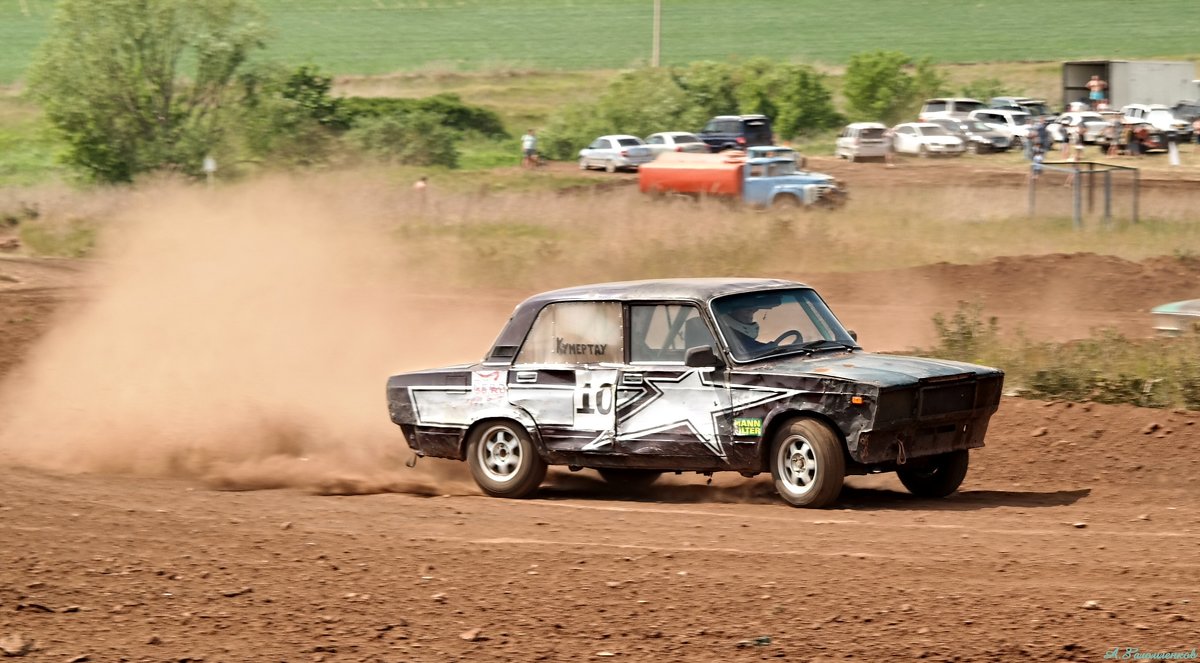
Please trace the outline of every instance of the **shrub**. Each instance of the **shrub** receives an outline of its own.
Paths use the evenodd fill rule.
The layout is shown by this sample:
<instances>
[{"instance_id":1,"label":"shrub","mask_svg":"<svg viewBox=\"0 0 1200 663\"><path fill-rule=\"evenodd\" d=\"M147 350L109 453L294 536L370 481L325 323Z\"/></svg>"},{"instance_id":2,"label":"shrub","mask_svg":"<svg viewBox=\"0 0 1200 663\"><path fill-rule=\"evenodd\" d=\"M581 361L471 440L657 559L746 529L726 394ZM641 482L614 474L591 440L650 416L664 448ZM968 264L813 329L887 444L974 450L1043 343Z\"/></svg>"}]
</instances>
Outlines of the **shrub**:
<instances>
[{"instance_id":1,"label":"shrub","mask_svg":"<svg viewBox=\"0 0 1200 663\"><path fill-rule=\"evenodd\" d=\"M349 125L356 125L360 120L390 116L399 116L421 112L438 115L446 127L462 132L476 132L484 136L495 138L509 137L497 113L488 109L466 104L455 94L441 94L430 97L417 99L348 97L341 99L343 113Z\"/></svg>"},{"instance_id":2,"label":"shrub","mask_svg":"<svg viewBox=\"0 0 1200 663\"><path fill-rule=\"evenodd\" d=\"M459 163L456 143L459 133L442 125L441 116L426 112L413 112L402 115L360 119L352 130L347 133L347 139L354 147L379 159L410 165L426 166L437 165L453 168Z\"/></svg>"},{"instance_id":3,"label":"shrub","mask_svg":"<svg viewBox=\"0 0 1200 663\"><path fill-rule=\"evenodd\" d=\"M879 121L891 124L915 113L917 105L925 98L940 96L945 93L946 82L928 58L915 62L908 55L899 52L877 51L853 55L850 59L843 80L843 91L854 119Z\"/></svg>"}]
</instances>

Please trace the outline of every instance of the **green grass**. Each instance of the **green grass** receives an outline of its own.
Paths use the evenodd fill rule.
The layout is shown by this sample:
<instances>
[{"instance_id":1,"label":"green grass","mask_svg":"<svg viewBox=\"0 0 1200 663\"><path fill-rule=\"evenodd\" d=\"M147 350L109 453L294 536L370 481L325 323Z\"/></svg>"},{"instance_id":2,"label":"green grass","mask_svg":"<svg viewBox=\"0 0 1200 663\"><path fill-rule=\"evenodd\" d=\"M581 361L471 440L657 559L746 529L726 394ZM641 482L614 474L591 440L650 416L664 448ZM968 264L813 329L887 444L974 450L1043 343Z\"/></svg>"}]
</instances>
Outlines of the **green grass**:
<instances>
[{"instance_id":1,"label":"green grass","mask_svg":"<svg viewBox=\"0 0 1200 663\"><path fill-rule=\"evenodd\" d=\"M19 99L0 95L0 186L13 185L29 185L65 176L66 170L54 159L59 143L49 132L37 108Z\"/></svg>"},{"instance_id":2,"label":"green grass","mask_svg":"<svg viewBox=\"0 0 1200 663\"><path fill-rule=\"evenodd\" d=\"M1200 4L1194 0L1089 0L1083 22L1064 19L1075 5L1049 4L1036 0L914 0L909 2L874 0L756 0L734 3L727 0L662 0L662 60L664 64L758 56L836 65L858 52L887 48L946 62L1045 61L1080 58L1168 58L1197 53L1196 25L1200 24ZM652 4L649 0L607 0L601 3L572 0L261 0L273 31L268 54L290 63L311 62L337 74L379 74L406 70L551 69L577 70L621 68L650 60ZM51 0L10 0L0 4L0 85L22 77L35 46L45 33L55 3Z\"/></svg>"}]
</instances>

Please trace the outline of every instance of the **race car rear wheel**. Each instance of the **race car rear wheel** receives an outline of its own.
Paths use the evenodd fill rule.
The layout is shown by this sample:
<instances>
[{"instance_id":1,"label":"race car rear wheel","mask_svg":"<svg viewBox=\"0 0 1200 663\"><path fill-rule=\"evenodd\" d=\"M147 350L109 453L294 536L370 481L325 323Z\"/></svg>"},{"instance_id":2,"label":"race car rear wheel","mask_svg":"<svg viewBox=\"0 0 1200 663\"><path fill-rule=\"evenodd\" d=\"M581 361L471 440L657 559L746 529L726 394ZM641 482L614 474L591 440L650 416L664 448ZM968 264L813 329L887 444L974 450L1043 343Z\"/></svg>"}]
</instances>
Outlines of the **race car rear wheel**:
<instances>
[{"instance_id":1,"label":"race car rear wheel","mask_svg":"<svg viewBox=\"0 0 1200 663\"><path fill-rule=\"evenodd\" d=\"M910 460L908 464L897 467L897 475L903 485L913 494L921 497L938 498L945 497L955 492L964 480L968 470L969 454L966 449L953 451L928 458Z\"/></svg>"},{"instance_id":2,"label":"race car rear wheel","mask_svg":"<svg viewBox=\"0 0 1200 663\"><path fill-rule=\"evenodd\" d=\"M473 478L482 490L490 496L516 498L525 497L535 492L546 475L547 465L538 454L527 431L514 421L491 421L477 428L472 434L468 444L467 459Z\"/></svg>"},{"instance_id":3,"label":"race car rear wheel","mask_svg":"<svg viewBox=\"0 0 1200 663\"><path fill-rule=\"evenodd\" d=\"M629 468L598 468L597 471L605 482L614 486L634 490L647 488L658 480L662 473L661 471Z\"/></svg>"},{"instance_id":4,"label":"race car rear wheel","mask_svg":"<svg viewBox=\"0 0 1200 663\"><path fill-rule=\"evenodd\" d=\"M825 507L834 502L840 493L845 475L845 461L838 436L827 424L815 419L799 419L781 428L775 435L771 448L770 467L776 490L784 500L795 506L817 508Z\"/></svg>"}]
</instances>

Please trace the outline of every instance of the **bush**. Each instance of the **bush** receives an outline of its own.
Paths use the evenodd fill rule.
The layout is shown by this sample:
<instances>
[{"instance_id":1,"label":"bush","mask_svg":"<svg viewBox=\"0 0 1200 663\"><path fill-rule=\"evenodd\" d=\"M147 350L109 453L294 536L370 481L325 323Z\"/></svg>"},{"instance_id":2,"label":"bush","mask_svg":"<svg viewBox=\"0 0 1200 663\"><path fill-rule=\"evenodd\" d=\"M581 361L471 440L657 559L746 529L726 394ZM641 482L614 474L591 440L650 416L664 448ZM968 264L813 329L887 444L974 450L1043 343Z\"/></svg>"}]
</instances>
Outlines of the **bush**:
<instances>
[{"instance_id":1,"label":"bush","mask_svg":"<svg viewBox=\"0 0 1200 663\"><path fill-rule=\"evenodd\" d=\"M494 111L465 103L456 94L441 94L421 99L348 97L341 99L343 115L352 127L362 120L390 116L398 116L422 112L439 116L446 127L462 132L476 132L486 137L499 138L509 137L498 115Z\"/></svg>"},{"instance_id":2,"label":"bush","mask_svg":"<svg viewBox=\"0 0 1200 663\"><path fill-rule=\"evenodd\" d=\"M360 119L346 137L354 147L381 160L419 166L437 165L453 168L458 166L458 154L456 146L459 133L443 125L441 116L426 112L412 112L402 115Z\"/></svg>"},{"instance_id":3,"label":"bush","mask_svg":"<svg viewBox=\"0 0 1200 663\"><path fill-rule=\"evenodd\" d=\"M337 133L348 126L341 103L329 96L330 80L311 67L302 67L290 72L279 65L255 67L239 76L242 98L239 127L240 152L252 159L290 166L309 166L326 162L337 151ZM218 157L218 162L236 159L233 154Z\"/></svg>"},{"instance_id":4,"label":"bush","mask_svg":"<svg viewBox=\"0 0 1200 663\"><path fill-rule=\"evenodd\" d=\"M678 120L678 126L686 130L699 131L712 116L736 114L738 109L734 68L729 64L706 61L694 62L683 68L675 68L670 71L674 82L683 92L687 100L686 107Z\"/></svg>"},{"instance_id":5,"label":"bush","mask_svg":"<svg viewBox=\"0 0 1200 663\"><path fill-rule=\"evenodd\" d=\"M843 80L843 90L853 119L877 121L892 124L915 114L917 107L923 99L940 96L945 93L946 85L945 80L928 58L915 62L908 55L899 52L878 51L851 56Z\"/></svg>"}]
</instances>

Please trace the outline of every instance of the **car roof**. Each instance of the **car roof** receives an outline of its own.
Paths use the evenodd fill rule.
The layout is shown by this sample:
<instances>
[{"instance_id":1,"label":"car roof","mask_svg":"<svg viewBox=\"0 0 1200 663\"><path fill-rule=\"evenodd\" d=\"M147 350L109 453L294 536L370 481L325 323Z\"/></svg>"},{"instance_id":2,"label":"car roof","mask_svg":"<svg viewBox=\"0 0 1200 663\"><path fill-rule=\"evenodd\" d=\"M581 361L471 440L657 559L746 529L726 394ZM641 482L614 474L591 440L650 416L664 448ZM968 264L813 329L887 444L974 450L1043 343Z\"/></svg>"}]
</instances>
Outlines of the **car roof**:
<instances>
[{"instance_id":1,"label":"car roof","mask_svg":"<svg viewBox=\"0 0 1200 663\"><path fill-rule=\"evenodd\" d=\"M908 122L895 125L897 127L903 126L922 127L933 127L944 128L940 125L932 122Z\"/></svg>"},{"instance_id":2,"label":"car roof","mask_svg":"<svg viewBox=\"0 0 1200 663\"><path fill-rule=\"evenodd\" d=\"M656 132L650 135L675 136L682 136L680 135L694 136L694 133L685 131L664 131L662 132Z\"/></svg>"},{"instance_id":3,"label":"car roof","mask_svg":"<svg viewBox=\"0 0 1200 663\"><path fill-rule=\"evenodd\" d=\"M759 114L752 114L748 115L721 115L710 118L710 120L751 120L768 119L767 116Z\"/></svg>"},{"instance_id":4,"label":"car roof","mask_svg":"<svg viewBox=\"0 0 1200 663\"><path fill-rule=\"evenodd\" d=\"M982 113L990 113L1010 115L1016 116L1021 115L1032 116L1029 112L1020 110L1012 109L984 108L986 109L977 109L969 114Z\"/></svg>"},{"instance_id":5,"label":"car roof","mask_svg":"<svg viewBox=\"0 0 1200 663\"><path fill-rule=\"evenodd\" d=\"M885 124L877 122L856 122L848 125L847 124L847 128L887 128Z\"/></svg>"},{"instance_id":6,"label":"car roof","mask_svg":"<svg viewBox=\"0 0 1200 663\"><path fill-rule=\"evenodd\" d=\"M937 98L933 98L927 99L924 103L948 101L959 102L961 101L978 103L982 104L983 102L973 98L951 97L941 97Z\"/></svg>"},{"instance_id":7,"label":"car roof","mask_svg":"<svg viewBox=\"0 0 1200 663\"><path fill-rule=\"evenodd\" d=\"M630 138L635 139L641 141L642 139L636 136L631 135L617 134L613 134L609 135L603 135L598 138L621 139L625 139Z\"/></svg>"},{"instance_id":8,"label":"car roof","mask_svg":"<svg viewBox=\"0 0 1200 663\"><path fill-rule=\"evenodd\" d=\"M642 280L588 284L544 292L527 299L521 306L567 300L572 301L600 300L609 301L654 300L667 300L682 299L704 301L721 296L766 289L777 289L801 287L809 287L802 283L780 279L758 278L673 278L665 279Z\"/></svg>"}]
</instances>

